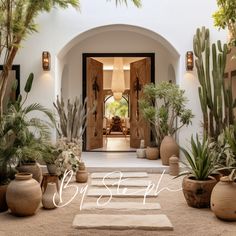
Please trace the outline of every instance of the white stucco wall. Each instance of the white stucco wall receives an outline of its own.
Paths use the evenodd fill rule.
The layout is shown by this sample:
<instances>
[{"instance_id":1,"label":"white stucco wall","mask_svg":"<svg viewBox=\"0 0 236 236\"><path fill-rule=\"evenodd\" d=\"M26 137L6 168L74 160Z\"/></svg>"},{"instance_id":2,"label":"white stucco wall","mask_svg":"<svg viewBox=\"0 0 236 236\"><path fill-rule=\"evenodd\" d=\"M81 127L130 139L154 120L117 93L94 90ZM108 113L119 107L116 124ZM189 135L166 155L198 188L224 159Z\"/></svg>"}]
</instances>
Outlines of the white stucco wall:
<instances>
[{"instance_id":1,"label":"white stucco wall","mask_svg":"<svg viewBox=\"0 0 236 236\"><path fill-rule=\"evenodd\" d=\"M213 26L213 21L211 17L216 8L216 1L196 0L143 0L143 7L140 9L135 8L131 3L129 7L124 6L116 8L114 3L104 0L81 0L81 12L75 10L71 8L66 10L54 10L49 14L43 14L38 17L39 32L27 38L14 63L21 65L21 88L23 88L25 79L30 72L34 72L36 78L29 102L33 101L37 101L48 107L52 107L52 103L55 99L56 95L60 92L60 80L62 73L70 74L74 63L78 63L76 68L81 70L81 56L76 56L74 50L70 51L73 45L78 52L110 52L112 44L118 51L117 45L113 43L105 44L100 48L96 47L93 36L97 34L97 39L101 46L105 34L115 41L120 33L111 31L111 26L107 32L101 28L97 31L88 31L98 27L110 25L122 25L121 30L126 31L126 37L131 39L131 32L135 31L135 28L129 27L129 25L143 28L150 32L149 36L141 34L137 31L137 37L133 37L131 45L122 45L122 51L126 50L130 52L134 50L137 43L142 37L150 41L150 45L145 45L150 51L154 46L156 40L158 42L153 50L164 49L163 54L167 60L172 60L173 56L179 55L179 61L175 61L174 66L177 78L177 83L185 90L189 100L189 106L193 111L196 116L194 120L191 128L183 129L178 137L181 145L184 141L189 138L191 134L199 130L201 116L201 112L198 100L196 72L186 73L185 68L185 52L192 49L192 38L197 27L204 25L211 29L212 40L222 39L226 40L226 33L222 31L218 32ZM41 68L41 55L43 50L50 51L52 58L52 68L50 72L43 72ZM156 69L156 76L162 78L161 63ZM71 68L69 63L64 58L71 54L70 60L75 59ZM62 71L62 64L68 64L67 71ZM67 82L67 91L70 91L71 84ZM82 75L78 69L78 73L78 78ZM79 88L82 84L78 82ZM155 35L158 37L154 40Z\"/></svg>"},{"instance_id":2,"label":"white stucco wall","mask_svg":"<svg viewBox=\"0 0 236 236\"><path fill-rule=\"evenodd\" d=\"M87 38L76 45L62 58L66 64L66 71L68 67L68 74L62 77L63 84L67 83L66 88L69 87L68 92L66 96L72 98L81 94L82 82L82 53L100 53L98 52L107 53L111 52L116 53L133 53L131 52L140 53L155 53L155 65L156 71L155 76L156 82L162 80L168 80L168 69L169 65L174 63L179 57L173 57L159 42L137 33L120 30L116 31L110 30L107 32L97 33L96 35Z\"/></svg>"}]
</instances>

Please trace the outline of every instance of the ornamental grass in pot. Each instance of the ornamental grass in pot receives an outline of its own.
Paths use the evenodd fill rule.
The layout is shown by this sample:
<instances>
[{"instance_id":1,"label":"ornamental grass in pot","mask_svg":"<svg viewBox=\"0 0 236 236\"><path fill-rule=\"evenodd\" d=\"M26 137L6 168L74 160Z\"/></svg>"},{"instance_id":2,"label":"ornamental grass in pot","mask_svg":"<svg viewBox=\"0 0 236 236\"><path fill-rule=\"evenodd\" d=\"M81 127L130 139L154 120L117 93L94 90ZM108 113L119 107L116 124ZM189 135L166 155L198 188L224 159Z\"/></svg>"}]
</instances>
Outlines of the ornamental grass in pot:
<instances>
[{"instance_id":1,"label":"ornamental grass in pot","mask_svg":"<svg viewBox=\"0 0 236 236\"><path fill-rule=\"evenodd\" d=\"M210 199L212 190L217 182L215 178L210 175L215 172L217 167L217 156L212 153L208 146L209 146L209 140L204 136L201 142L197 134L195 141L192 135L191 140L191 150L190 152L183 148L181 148L186 158L187 163L183 162L186 166L187 170L179 174L177 177L184 175L186 175L184 178L182 183L183 193L188 205L192 207L199 208L205 208L210 206Z\"/></svg>"}]
</instances>

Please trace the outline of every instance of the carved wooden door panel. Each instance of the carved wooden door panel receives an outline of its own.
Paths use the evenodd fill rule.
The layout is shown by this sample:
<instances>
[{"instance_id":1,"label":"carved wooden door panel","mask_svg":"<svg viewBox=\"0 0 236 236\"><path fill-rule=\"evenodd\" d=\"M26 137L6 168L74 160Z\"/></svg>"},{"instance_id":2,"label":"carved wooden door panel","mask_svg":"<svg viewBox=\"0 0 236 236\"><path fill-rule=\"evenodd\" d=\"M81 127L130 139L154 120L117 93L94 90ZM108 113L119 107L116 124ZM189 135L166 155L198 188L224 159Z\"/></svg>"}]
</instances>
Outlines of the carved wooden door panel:
<instances>
[{"instance_id":1,"label":"carved wooden door panel","mask_svg":"<svg viewBox=\"0 0 236 236\"><path fill-rule=\"evenodd\" d=\"M141 98L144 85L151 82L151 62L150 58L146 58L139 61L137 61L133 63L131 63L130 70L130 146L133 148L138 148L140 145L140 140L143 139L145 140L145 144L148 145L150 142L150 131L149 124L145 121L143 120L142 115L139 109L139 107L138 100Z\"/></svg>"},{"instance_id":2,"label":"carved wooden door panel","mask_svg":"<svg viewBox=\"0 0 236 236\"><path fill-rule=\"evenodd\" d=\"M88 104L88 108L92 109L92 108L96 102L96 111L92 114L91 112L88 118L88 123L86 133L86 149L89 150L95 149L104 147L103 146L103 64L91 58L87 58L87 90Z\"/></svg>"}]
</instances>

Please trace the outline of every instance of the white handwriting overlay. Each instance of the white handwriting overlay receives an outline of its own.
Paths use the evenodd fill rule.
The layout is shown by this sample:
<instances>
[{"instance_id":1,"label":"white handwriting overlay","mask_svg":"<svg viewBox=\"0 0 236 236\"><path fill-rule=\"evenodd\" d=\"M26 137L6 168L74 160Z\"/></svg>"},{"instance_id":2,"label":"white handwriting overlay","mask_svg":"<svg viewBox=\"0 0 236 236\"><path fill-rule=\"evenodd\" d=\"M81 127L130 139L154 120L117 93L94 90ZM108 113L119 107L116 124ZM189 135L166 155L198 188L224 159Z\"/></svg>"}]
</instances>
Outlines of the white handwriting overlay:
<instances>
[{"instance_id":1,"label":"white handwriting overlay","mask_svg":"<svg viewBox=\"0 0 236 236\"><path fill-rule=\"evenodd\" d=\"M103 207L110 203L112 199L113 195L112 194L112 189L106 184L106 180L111 179L110 177L114 175L118 175L119 178L116 179L112 185L113 188L116 187L116 193L125 196L134 195L138 193L143 193L143 204L146 204L146 199L150 193L154 191L154 195L156 196L165 190L171 192L175 192L182 191L182 188L176 189L172 189L168 187L164 187L160 188L160 185L163 179L164 173L165 175L165 170L164 170L161 175L157 183L158 184L153 183L149 181L148 185L138 190L132 192L128 192L128 188L126 187L121 188L120 185L124 182L128 180L128 178L123 178L124 174L120 171L117 171L111 172L107 174L103 177L102 182L103 186L107 189L108 193L109 193L108 198L105 202L101 203L101 202L103 198L107 198L107 194L106 196L100 195L97 200L96 203L98 207ZM59 204L56 204L55 200L56 192L53 197L53 202L55 206L60 208L69 205L75 198L78 194L82 194L82 198L80 204L80 210L82 210L82 208L85 196L88 190L88 185L83 186L79 192L79 188L78 185L76 185L70 184L71 180L73 176L73 172L71 169L70 171L66 170L63 176L60 187L59 192L59 200L60 198ZM65 201L63 201L63 190L65 190L66 189L72 189L74 194L73 195L69 200Z\"/></svg>"}]
</instances>

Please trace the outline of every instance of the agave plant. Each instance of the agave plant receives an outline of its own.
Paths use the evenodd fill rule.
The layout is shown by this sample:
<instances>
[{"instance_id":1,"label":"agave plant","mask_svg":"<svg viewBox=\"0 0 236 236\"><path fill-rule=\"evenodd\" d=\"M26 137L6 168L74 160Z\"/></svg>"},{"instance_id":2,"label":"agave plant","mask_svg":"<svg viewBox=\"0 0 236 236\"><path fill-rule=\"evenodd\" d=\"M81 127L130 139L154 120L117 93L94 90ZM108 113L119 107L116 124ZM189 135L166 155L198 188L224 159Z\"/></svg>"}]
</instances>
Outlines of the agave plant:
<instances>
[{"instance_id":1,"label":"agave plant","mask_svg":"<svg viewBox=\"0 0 236 236\"><path fill-rule=\"evenodd\" d=\"M185 171L179 174L178 177L184 175L191 175L197 180L207 180L210 175L214 173L217 169L217 155L214 154L209 148L210 141L204 136L202 140L203 141L200 141L198 135L196 135L196 139L195 141L192 135L191 140L191 152L190 152L183 148L181 148L185 156L188 163L183 162L187 169L187 171Z\"/></svg>"}]
</instances>

